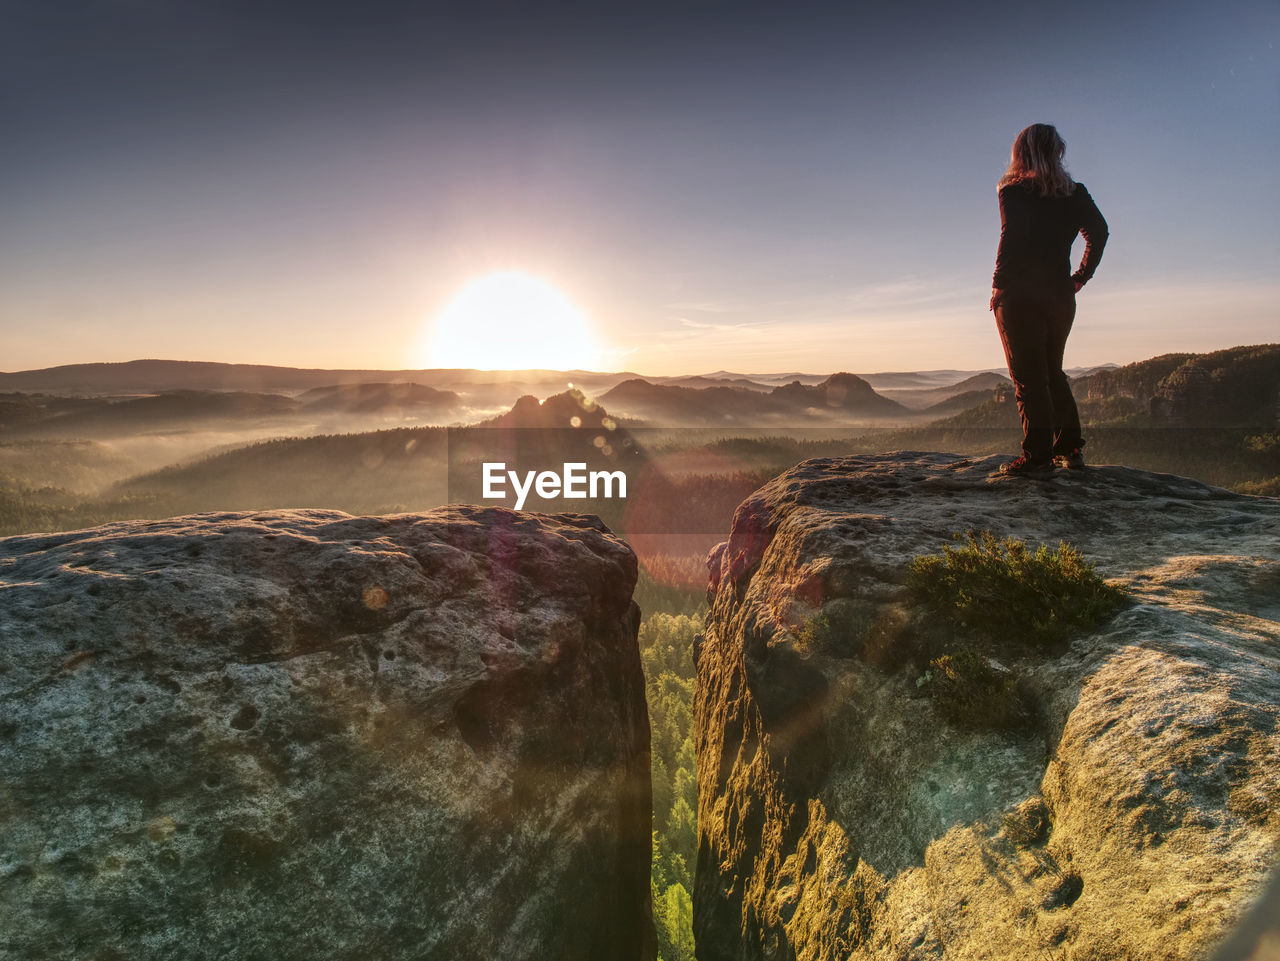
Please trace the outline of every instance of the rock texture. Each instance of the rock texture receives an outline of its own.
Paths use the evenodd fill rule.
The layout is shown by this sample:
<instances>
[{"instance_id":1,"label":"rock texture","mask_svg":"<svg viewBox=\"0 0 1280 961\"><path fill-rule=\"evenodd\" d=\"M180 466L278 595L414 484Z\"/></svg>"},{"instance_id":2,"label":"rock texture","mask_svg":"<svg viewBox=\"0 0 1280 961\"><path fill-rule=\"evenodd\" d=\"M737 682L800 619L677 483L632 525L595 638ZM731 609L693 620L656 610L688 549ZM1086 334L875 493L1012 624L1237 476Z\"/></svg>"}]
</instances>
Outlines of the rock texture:
<instances>
[{"instance_id":1,"label":"rock texture","mask_svg":"<svg viewBox=\"0 0 1280 961\"><path fill-rule=\"evenodd\" d=\"M0 540L0 952L5 959L653 959L649 896L650 837L649 734L637 640L636 557L593 517L456 507L415 515L356 517L329 511L210 514Z\"/></svg>"},{"instance_id":2,"label":"rock texture","mask_svg":"<svg viewBox=\"0 0 1280 961\"><path fill-rule=\"evenodd\" d=\"M729 539L710 556L712 612L696 653L700 841L694 909L699 961L802 959L1186 959L1202 957L1226 936L1262 892L1280 832L1280 501L1238 495L1175 477L1116 467L1057 473L1049 480L991 477L1000 459L970 461L943 454L902 454L807 461L767 484L739 507ZM886 646L909 643L914 621L903 584L911 556L933 554L964 528L1054 545L1066 538L1105 575L1128 586L1134 603L1060 654L1011 663L1034 694L1038 717L1024 732L982 733L951 727L916 686L910 669L882 670L857 649L813 648L804 631L819 612L853 608Z\"/></svg>"}]
</instances>

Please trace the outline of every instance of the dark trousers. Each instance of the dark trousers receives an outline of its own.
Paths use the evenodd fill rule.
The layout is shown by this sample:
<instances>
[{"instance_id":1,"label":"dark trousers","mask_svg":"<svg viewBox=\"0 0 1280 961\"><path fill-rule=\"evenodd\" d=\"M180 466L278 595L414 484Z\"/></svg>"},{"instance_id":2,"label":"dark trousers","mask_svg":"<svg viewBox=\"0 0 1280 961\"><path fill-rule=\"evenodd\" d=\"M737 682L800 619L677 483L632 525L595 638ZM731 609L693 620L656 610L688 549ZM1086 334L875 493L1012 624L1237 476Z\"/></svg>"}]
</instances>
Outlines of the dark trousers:
<instances>
[{"instance_id":1,"label":"dark trousers","mask_svg":"<svg viewBox=\"0 0 1280 961\"><path fill-rule=\"evenodd\" d=\"M993 299L996 323L1002 342L1024 433L1022 447L1024 455L1031 461L1045 461L1083 446L1078 412L1063 365L1064 349L1075 315L1074 293L1062 294L1040 290L1024 291L1008 289L998 291Z\"/></svg>"}]
</instances>

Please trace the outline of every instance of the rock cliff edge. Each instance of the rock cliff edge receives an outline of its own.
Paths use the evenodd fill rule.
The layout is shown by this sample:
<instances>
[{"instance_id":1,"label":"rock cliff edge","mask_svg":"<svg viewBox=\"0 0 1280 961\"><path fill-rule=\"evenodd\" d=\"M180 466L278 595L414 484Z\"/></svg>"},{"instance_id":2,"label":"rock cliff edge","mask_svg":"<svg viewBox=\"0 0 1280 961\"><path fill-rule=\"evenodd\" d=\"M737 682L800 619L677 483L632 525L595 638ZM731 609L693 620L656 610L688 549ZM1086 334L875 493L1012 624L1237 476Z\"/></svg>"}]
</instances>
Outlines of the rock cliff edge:
<instances>
[{"instance_id":1,"label":"rock cliff edge","mask_svg":"<svg viewBox=\"0 0 1280 961\"><path fill-rule=\"evenodd\" d=\"M712 611L697 650L699 849L694 909L699 961L870 959L1187 959L1201 957L1226 935L1261 892L1280 832L1280 501L1245 497L1175 477L1116 467L1057 473L1047 481L990 477L998 459L970 461L943 454L899 454L807 461L768 483L738 508L729 539L710 555ZM1035 705L1021 729L961 729L941 715L913 670L883 656L925 628L905 586L911 557L934 553L965 528L1051 545L1067 539L1106 577L1127 587L1130 602L1097 629L1075 636L1066 648L1005 662ZM862 625L825 646L815 642L814 624Z\"/></svg>"},{"instance_id":2,"label":"rock cliff edge","mask_svg":"<svg viewBox=\"0 0 1280 961\"><path fill-rule=\"evenodd\" d=\"M210 514L0 540L0 956L16 959L600 959L651 959L649 731L638 650L634 554L591 517L457 507L416 515L357 517L326 511Z\"/></svg>"}]
</instances>

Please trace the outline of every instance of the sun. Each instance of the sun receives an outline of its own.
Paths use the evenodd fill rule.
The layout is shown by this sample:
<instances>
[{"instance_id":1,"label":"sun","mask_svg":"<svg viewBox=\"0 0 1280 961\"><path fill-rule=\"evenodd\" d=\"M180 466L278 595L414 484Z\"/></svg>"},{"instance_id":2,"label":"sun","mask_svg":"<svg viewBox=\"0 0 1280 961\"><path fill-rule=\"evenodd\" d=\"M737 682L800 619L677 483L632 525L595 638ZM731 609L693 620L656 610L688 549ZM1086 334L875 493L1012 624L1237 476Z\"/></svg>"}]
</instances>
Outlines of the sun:
<instances>
[{"instance_id":1,"label":"sun","mask_svg":"<svg viewBox=\"0 0 1280 961\"><path fill-rule=\"evenodd\" d=\"M599 354L586 316L559 290L541 277L520 272L499 272L472 279L435 317L429 336L428 352L431 366L439 368L464 368L495 370L544 368L557 370L590 369L598 366Z\"/></svg>"}]
</instances>

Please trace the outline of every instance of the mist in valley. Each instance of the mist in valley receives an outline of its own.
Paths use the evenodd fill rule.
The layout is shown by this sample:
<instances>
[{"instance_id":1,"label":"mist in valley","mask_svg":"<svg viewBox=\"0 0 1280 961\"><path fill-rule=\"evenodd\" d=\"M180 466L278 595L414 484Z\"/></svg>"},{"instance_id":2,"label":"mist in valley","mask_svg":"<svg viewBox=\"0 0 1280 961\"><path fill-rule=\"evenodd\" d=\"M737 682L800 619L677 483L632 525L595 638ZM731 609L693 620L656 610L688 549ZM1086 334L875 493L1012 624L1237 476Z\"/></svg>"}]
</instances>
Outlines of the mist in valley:
<instances>
[{"instance_id":1,"label":"mist in valley","mask_svg":"<svg viewBox=\"0 0 1280 961\"><path fill-rule=\"evenodd\" d=\"M1 375L0 388L31 387L0 394L0 534L72 529L106 521L212 511L321 508L357 513L414 512L452 502L481 501L483 464L500 462L521 471L581 462L590 470L624 470L631 485L626 498L526 497L524 509L597 513L649 555L675 558L672 569L694 567L727 528L738 503L771 477L804 459L899 450L942 450L965 456L1016 451L1020 432L1008 379L989 370L870 375L716 375L649 379L632 373L419 371L413 381L391 381L389 372L346 372L140 362L130 377L118 366ZM1171 354L1123 367L1088 371L1075 378L1091 463L1119 463L1185 475L1247 493L1280 494L1280 346L1234 348L1203 355ZM505 500L487 500L515 507L513 489Z\"/></svg>"}]
</instances>

